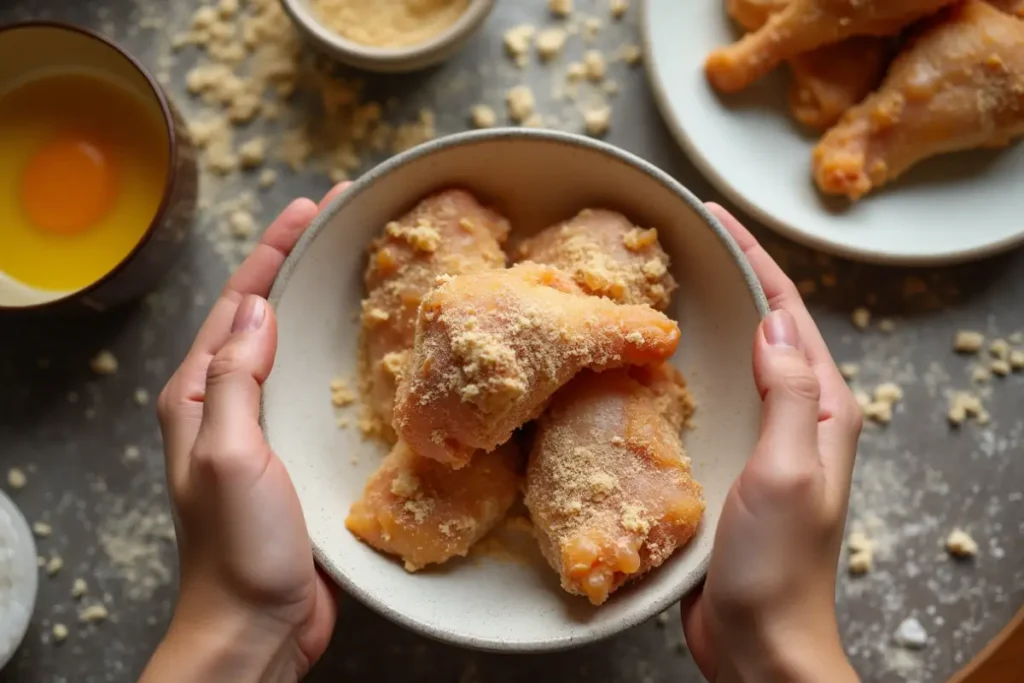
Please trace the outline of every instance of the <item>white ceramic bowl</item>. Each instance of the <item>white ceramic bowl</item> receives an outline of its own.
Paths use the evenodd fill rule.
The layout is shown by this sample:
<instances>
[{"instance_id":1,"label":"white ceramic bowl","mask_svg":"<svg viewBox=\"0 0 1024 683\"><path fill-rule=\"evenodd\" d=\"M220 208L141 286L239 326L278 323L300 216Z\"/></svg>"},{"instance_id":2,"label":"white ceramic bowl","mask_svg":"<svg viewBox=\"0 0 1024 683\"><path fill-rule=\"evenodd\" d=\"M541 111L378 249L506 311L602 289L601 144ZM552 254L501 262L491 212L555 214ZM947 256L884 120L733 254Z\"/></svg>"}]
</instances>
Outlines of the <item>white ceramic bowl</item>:
<instances>
[{"instance_id":1,"label":"white ceramic bowl","mask_svg":"<svg viewBox=\"0 0 1024 683\"><path fill-rule=\"evenodd\" d=\"M539 651L569 648L615 634L666 609L702 581L724 498L753 448L759 420L759 400L752 381L750 354L754 332L768 306L760 287L736 244L694 196L663 172L626 152L588 138L547 131L501 129L460 134L428 143L389 160L361 178L318 217L287 260L270 294L280 324L276 366L263 391L263 424L268 440L288 468L301 499L318 562L347 591L384 615L427 636L465 646L497 651ZM355 378L359 312L367 246L388 220L395 219L433 190L461 186L503 211L513 221L513 239L531 234L586 207L618 208L643 226L657 226L680 286L668 314L680 322L683 340L672 362L684 372L698 403L697 428L684 435L697 479L704 485L708 507L702 527L695 540L652 574L624 589L599 609L560 590L556 576L536 551L526 563L476 557L410 576L398 563L358 542L344 527L345 516L385 452L380 444L361 439L357 428L339 429L329 399L329 380L336 376Z\"/></svg>"},{"instance_id":2,"label":"white ceramic bowl","mask_svg":"<svg viewBox=\"0 0 1024 683\"><path fill-rule=\"evenodd\" d=\"M1004 149L964 152L926 160L890 186L870 194L852 206L842 198L823 198L812 181L811 153L817 139L793 123L786 104L787 82L781 70L738 95L720 96L706 83L703 66L706 55L714 48L734 41L739 35L726 13L723 0L647 0L643 7L647 70L659 106L671 131L700 170L725 195L761 222L793 240L845 257L872 262L905 265L936 265L977 259L1024 244L1024 223L1021 219L1021 179L1024 175L1024 144L1018 143Z\"/></svg>"},{"instance_id":3,"label":"white ceramic bowl","mask_svg":"<svg viewBox=\"0 0 1024 683\"><path fill-rule=\"evenodd\" d=\"M281 0L284 8L305 38L321 51L345 64L370 71L385 73L409 72L433 66L449 58L465 44L487 17L494 6L496 0L471 0L466 10L454 24L444 31L423 43L399 48L384 48L367 46L347 39L323 24L317 16L310 0Z\"/></svg>"},{"instance_id":4,"label":"white ceramic bowl","mask_svg":"<svg viewBox=\"0 0 1024 683\"><path fill-rule=\"evenodd\" d=\"M36 601L38 582L38 575L36 547L29 525L16 505L6 494L0 491L0 653L0 670L11 659L24 637L29 625Z\"/></svg>"}]
</instances>

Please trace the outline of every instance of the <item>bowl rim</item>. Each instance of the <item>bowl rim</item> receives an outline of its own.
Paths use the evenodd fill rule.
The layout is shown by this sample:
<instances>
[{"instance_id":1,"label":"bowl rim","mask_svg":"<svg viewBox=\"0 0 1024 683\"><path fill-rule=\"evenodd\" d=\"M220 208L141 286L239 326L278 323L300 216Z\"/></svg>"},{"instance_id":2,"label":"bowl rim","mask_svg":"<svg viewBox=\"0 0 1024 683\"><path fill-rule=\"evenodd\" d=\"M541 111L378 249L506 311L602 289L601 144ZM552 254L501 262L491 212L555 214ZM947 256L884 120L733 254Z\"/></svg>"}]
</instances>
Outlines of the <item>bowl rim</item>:
<instances>
[{"instance_id":1,"label":"bowl rim","mask_svg":"<svg viewBox=\"0 0 1024 683\"><path fill-rule=\"evenodd\" d=\"M379 66L398 68L408 61L429 56L438 50L454 44L461 38L474 32L494 8L497 0L469 0L469 4L456 21L439 33L420 43L402 47L380 47L361 44L345 37L327 26L318 19L310 3L314 0L280 0L293 22L306 31L322 47L337 50L359 61L374 62Z\"/></svg>"},{"instance_id":2,"label":"bowl rim","mask_svg":"<svg viewBox=\"0 0 1024 683\"><path fill-rule=\"evenodd\" d=\"M7 306L0 304L0 314L5 312L16 313L42 310L55 307L76 299L89 302L89 295L115 278L151 240L168 212L170 200L178 180L176 170L178 166L179 145L175 121L170 102L157 80L136 57L111 39L92 29L68 22L45 20L31 20L0 24L0 39L8 32L27 29L49 28L82 35L102 44L116 53L141 75L146 82L161 112L161 118L167 138L168 154L165 180L160 202L145 231L129 252L111 269L95 281L82 288L45 302L23 306Z\"/></svg>"},{"instance_id":3,"label":"bowl rim","mask_svg":"<svg viewBox=\"0 0 1024 683\"><path fill-rule=\"evenodd\" d=\"M373 185L396 170L420 159L453 148L485 142L509 140L531 140L597 152L640 171L684 201L715 234L741 272L758 314L762 319L770 313L770 307L759 280L738 244L696 196L666 172L629 152L601 141L575 134L539 129L511 128L495 128L458 133L429 141L392 157L365 173L321 211L313 220L284 261L267 300L276 310L299 263L312 243L345 207ZM311 538L313 554L318 565L345 591L373 610L405 628L434 640L482 651L505 653L536 653L566 650L602 640L622 632L669 608L700 584L706 574L711 554L710 550L688 577L698 576L691 589L675 588L665 597L583 636L505 643L458 634L420 622L376 599L350 578L325 555L317 543ZM261 394L259 422L266 434L265 401Z\"/></svg>"},{"instance_id":4,"label":"bowl rim","mask_svg":"<svg viewBox=\"0 0 1024 683\"><path fill-rule=\"evenodd\" d=\"M23 512L11 497L0 489L0 509L9 515L18 538L15 539L15 548L28 549L25 566L28 570L26 574L27 580L20 588L28 588L20 597L28 597L30 609L23 622L17 624L18 636L12 640L8 651L0 650L0 669L4 668L13 658L28 632L38 599L39 579L35 559L38 553L33 533ZM19 559L16 554L15 563Z\"/></svg>"},{"instance_id":5,"label":"bowl rim","mask_svg":"<svg viewBox=\"0 0 1024 683\"><path fill-rule=\"evenodd\" d=\"M869 264L892 267L939 267L961 264L989 258L1007 252L1024 244L1024 231L996 241L970 248L931 254L892 254L881 249L851 246L813 233L775 216L770 210L763 208L751 200L721 172L711 160L699 151L696 143L675 115L669 96L670 83L666 82L661 69L654 68L654 46L651 36L654 19L653 0L642 2L640 28L645 70L660 116L678 145L698 170L720 192L749 216L781 236L803 245L835 256Z\"/></svg>"}]
</instances>

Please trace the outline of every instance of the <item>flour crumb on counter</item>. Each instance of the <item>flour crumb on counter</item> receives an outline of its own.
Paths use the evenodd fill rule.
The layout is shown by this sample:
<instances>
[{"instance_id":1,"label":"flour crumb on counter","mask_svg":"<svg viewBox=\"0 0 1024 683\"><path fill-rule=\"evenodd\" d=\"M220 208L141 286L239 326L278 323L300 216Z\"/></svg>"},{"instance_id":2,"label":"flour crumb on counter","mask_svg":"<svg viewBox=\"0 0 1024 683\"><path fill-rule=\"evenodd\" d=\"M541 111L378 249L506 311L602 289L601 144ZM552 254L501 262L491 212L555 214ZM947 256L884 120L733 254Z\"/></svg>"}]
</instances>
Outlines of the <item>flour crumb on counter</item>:
<instances>
[{"instance_id":1,"label":"flour crumb on counter","mask_svg":"<svg viewBox=\"0 0 1024 683\"><path fill-rule=\"evenodd\" d=\"M527 85L518 85L509 89L506 95L506 100L509 116L512 121L516 123L522 123L529 119L534 112L535 102L533 91Z\"/></svg>"},{"instance_id":2,"label":"flour crumb on counter","mask_svg":"<svg viewBox=\"0 0 1024 683\"><path fill-rule=\"evenodd\" d=\"M51 525L45 522L35 522L32 526L33 534L38 538L48 538L52 533L52 529Z\"/></svg>"},{"instance_id":3,"label":"flour crumb on counter","mask_svg":"<svg viewBox=\"0 0 1024 683\"><path fill-rule=\"evenodd\" d=\"M851 323L859 330L865 330L869 327L871 320L871 311L864 307L856 307L851 314Z\"/></svg>"},{"instance_id":4,"label":"flour crumb on counter","mask_svg":"<svg viewBox=\"0 0 1024 683\"><path fill-rule=\"evenodd\" d=\"M1005 377L1011 373L1011 365L1007 360L1001 359L996 359L991 362L990 369L993 374L999 377Z\"/></svg>"},{"instance_id":5,"label":"flour crumb on counter","mask_svg":"<svg viewBox=\"0 0 1024 683\"><path fill-rule=\"evenodd\" d=\"M118 369L118 363L117 359L111 351L107 350L102 350L91 359L90 364L90 368L96 375L112 375L116 373Z\"/></svg>"},{"instance_id":6,"label":"flour crumb on counter","mask_svg":"<svg viewBox=\"0 0 1024 683\"><path fill-rule=\"evenodd\" d=\"M63 558L55 553L54 552L46 562L45 569L47 574L51 577L55 576L60 572L64 565Z\"/></svg>"},{"instance_id":7,"label":"flour crumb on counter","mask_svg":"<svg viewBox=\"0 0 1024 683\"><path fill-rule=\"evenodd\" d=\"M493 108L484 104L477 104L472 107L470 111L470 118L474 127L480 129L494 127L497 122L497 114Z\"/></svg>"},{"instance_id":8,"label":"flour crumb on counter","mask_svg":"<svg viewBox=\"0 0 1024 683\"><path fill-rule=\"evenodd\" d=\"M630 66L637 66L642 60L642 49L637 45L633 44L629 44L621 47L617 53L623 62Z\"/></svg>"},{"instance_id":9,"label":"flour crumb on counter","mask_svg":"<svg viewBox=\"0 0 1024 683\"><path fill-rule=\"evenodd\" d=\"M573 11L573 0L548 0L548 10L555 16L561 18L569 17Z\"/></svg>"},{"instance_id":10,"label":"flour crumb on counter","mask_svg":"<svg viewBox=\"0 0 1024 683\"><path fill-rule=\"evenodd\" d=\"M133 398L136 404L140 406L145 406L149 404L150 400L150 395L147 389L143 388L137 388L133 394Z\"/></svg>"},{"instance_id":11,"label":"flour crumb on counter","mask_svg":"<svg viewBox=\"0 0 1024 683\"><path fill-rule=\"evenodd\" d=\"M611 0L610 5L610 14L615 19L620 19L624 17L628 10L629 6L628 0Z\"/></svg>"},{"instance_id":12,"label":"flour crumb on counter","mask_svg":"<svg viewBox=\"0 0 1024 683\"><path fill-rule=\"evenodd\" d=\"M972 330L960 330L955 333L953 348L957 353L970 354L976 354L984 347L985 338L982 333Z\"/></svg>"},{"instance_id":13,"label":"flour crumb on counter","mask_svg":"<svg viewBox=\"0 0 1024 683\"><path fill-rule=\"evenodd\" d=\"M991 379L992 370L989 367L978 365L973 368L971 372L971 382L979 384L987 382Z\"/></svg>"},{"instance_id":14,"label":"flour crumb on counter","mask_svg":"<svg viewBox=\"0 0 1024 683\"><path fill-rule=\"evenodd\" d=\"M19 490L24 488L27 484L28 480L23 470L15 467L8 470L7 477L8 486L13 490Z\"/></svg>"},{"instance_id":15,"label":"flour crumb on counter","mask_svg":"<svg viewBox=\"0 0 1024 683\"><path fill-rule=\"evenodd\" d=\"M1019 371L1024 370L1024 350L1012 350L1008 358L1010 366L1013 371Z\"/></svg>"},{"instance_id":16,"label":"flour crumb on counter","mask_svg":"<svg viewBox=\"0 0 1024 683\"><path fill-rule=\"evenodd\" d=\"M536 47L538 55L545 62L549 61L557 57L561 52L567 40L567 35L566 31L560 28L551 28L541 31L536 38Z\"/></svg>"},{"instance_id":17,"label":"flour crumb on counter","mask_svg":"<svg viewBox=\"0 0 1024 683\"><path fill-rule=\"evenodd\" d=\"M975 540L965 531L961 529L954 529L945 540L945 547L948 553L954 557L964 559L974 557L978 551L978 546Z\"/></svg>"},{"instance_id":18,"label":"flour crumb on counter","mask_svg":"<svg viewBox=\"0 0 1024 683\"><path fill-rule=\"evenodd\" d=\"M258 185L260 188L265 190L271 188L276 183L277 177L277 173L274 169L266 168L262 170L258 179Z\"/></svg>"},{"instance_id":19,"label":"flour crumb on counter","mask_svg":"<svg viewBox=\"0 0 1024 683\"><path fill-rule=\"evenodd\" d=\"M875 548L875 544L863 531L854 531L848 536L847 543L849 549L848 570L853 575L862 575L867 573L873 568L873 557Z\"/></svg>"},{"instance_id":20,"label":"flour crumb on counter","mask_svg":"<svg viewBox=\"0 0 1024 683\"><path fill-rule=\"evenodd\" d=\"M881 318L878 324L879 330L885 333L890 333L896 331L896 323L893 319L889 318Z\"/></svg>"},{"instance_id":21,"label":"flour crumb on counter","mask_svg":"<svg viewBox=\"0 0 1024 683\"><path fill-rule=\"evenodd\" d=\"M132 461L137 461L141 456L141 452L138 446L132 445L126 445L123 453L125 460Z\"/></svg>"},{"instance_id":22,"label":"flour crumb on counter","mask_svg":"<svg viewBox=\"0 0 1024 683\"><path fill-rule=\"evenodd\" d=\"M588 135L596 137L604 135L609 130L610 126L612 110L608 105L597 107L587 110L584 114L585 129Z\"/></svg>"},{"instance_id":23,"label":"flour crumb on counter","mask_svg":"<svg viewBox=\"0 0 1024 683\"><path fill-rule=\"evenodd\" d=\"M603 54L597 50L588 50L584 55L583 62L585 74L588 80L595 82L601 81L605 78L606 72L606 62Z\"/></svg>"},{"instance_id":24,"label":"flour crumb on counter","mask_svg":"<svg viewBox=\"0 0 1024 683\"><path fill-rule=\"evenodd\" d=\"M77 578L73 581L70 593L73 598L77 600L85 596L88 591L88 586L86 581L81 578Z\"/></svg>"},{"instance_id":25,"label":"flour crumb on counter","mask_svg":"<svg viewBox=\"0 0 1024 683\"><path fill-rule=\"evenodd\" d=\"M109 610L102 604L98 603L86 607L79 612L78 618L81 623L95 623L105 621L109 616Z\"/></svg>"},{"instance_id":26,"label":"flour crumb on counter","mask_svg":"<svg viewBox=\"0 0 1024 683\"><path fill-rule=\"evenodd\" d=\"M54 624L51 630L54 644L59 644L66 640L69 634L68 628L62 623L59 622Z\"/></svg>"},{"instance_id":27,"label":"flour crumb on counter","mask_svg":"<svg viewBox=\"0 0 1024 683\"><path fill-rule=\"evenodd\" d=\"M849 380L855 379L858 376L860 369L858 364L850 362L845 362L839 364L839 370L844 379Z\"/></svg>"},{"instance_id":28,"label":"flour crumb on counter","mask_svg":"<svg viewBox=\"0 0 1024 683\"><path fill-rule=\"evenodd\" d=\"M237 239L246 239L250 238L255 234L256 228L255 220L250 212L242 210L235 210L228 216L228 225L232 236Z\"/></svg>"},{"instance_id":29,"label":"flour crumb on counter","mask_svg":"<svg viewBox=\"0 0 1024 683\"><path fill-rule=\"evenodd\" d=\"M987 424L990 418L979 397L975 393L964 391L958 391L952 395L947 415L948 421L954 426L961 426L969 417L974 417L979 424Z\"/></svg>"},{"instance_id":30,"label":"flour crumb on counter","mask_svg":"<svg viewBox=\"0 0 1024 683\"><path fill-rule=\"evenodd\" d=\"M529 59L529 52L536 29L533 25L523 24L512 28L505 32L503 39L504 45L508 54L515 62L519 67L525 67Z\"/></svg>"}]
</instances>

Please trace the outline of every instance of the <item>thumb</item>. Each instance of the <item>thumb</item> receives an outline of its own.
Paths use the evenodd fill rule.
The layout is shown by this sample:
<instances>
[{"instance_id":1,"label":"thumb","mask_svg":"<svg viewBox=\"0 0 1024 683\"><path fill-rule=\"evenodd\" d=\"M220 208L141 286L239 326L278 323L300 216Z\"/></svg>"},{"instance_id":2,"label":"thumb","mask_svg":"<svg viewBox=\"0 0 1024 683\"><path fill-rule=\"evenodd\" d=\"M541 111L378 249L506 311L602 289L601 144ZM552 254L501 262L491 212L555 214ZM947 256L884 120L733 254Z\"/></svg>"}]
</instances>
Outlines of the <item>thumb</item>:
<instances>
[{"instance_id":1,"label":"thumb","mask_svg":"<svg viewBox=\"0 0 1024 683\"><path fill-rule=\"evenodd\" d=\"M272 368L277 344L276 323L273 311L265 299L255 295L247 295L239 306L232 323L231 334L224 346L215 354L208 367L202 420L193 453L194 464L209 466L214 474L227 474L236 470L261 472L269 455L259 423L261 388Z\"/></svg>"},{"instance_id":2,"label":"thumb","mask_svg":"<svg viewBox=\"0 0 1024 683\"><path fill-rule=\"evenodd\" d=\"M818 380L803 351L798 327L792 315L784 310L776 310L765 318L757 335L754 351L754 378L763 402L760 439L756 455L769 470L781 474L805 471L808 463L802 461L818 453L817 427L821 389Z\"/></svg>"}]
</instances>

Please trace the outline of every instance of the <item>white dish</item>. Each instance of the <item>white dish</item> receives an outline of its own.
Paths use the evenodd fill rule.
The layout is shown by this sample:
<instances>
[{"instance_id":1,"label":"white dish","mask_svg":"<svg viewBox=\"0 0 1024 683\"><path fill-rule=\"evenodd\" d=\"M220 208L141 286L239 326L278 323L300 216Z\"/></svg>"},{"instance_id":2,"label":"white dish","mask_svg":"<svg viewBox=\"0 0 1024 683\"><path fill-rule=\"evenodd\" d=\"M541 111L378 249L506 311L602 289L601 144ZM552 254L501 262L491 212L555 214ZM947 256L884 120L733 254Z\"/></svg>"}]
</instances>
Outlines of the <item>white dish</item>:
<instances>
[{"instance_id":1,"label":"white dish","mask_svg":"<svg viewBox=\"0 0 1024 683\"><path fill-rule=\"evenodd\" d=\"M886 189L871 194L852 206L845 199L825 199L816 189L811 178L810 155L817 138L799 128L789 117L785 100L784 74L776 73L737 96L718 96L706 81L703 69L704 59L713 48L734 41L739 34L724 10L724 0L646 0L643 20L647 68L660 109L673 134L701 171L730 199L755 218L789 238L822 250L858 260L905 265L933 265L971 260L1004 251L1024 242L1024 191L1024 143L999 150L982 150L955 154L926 161Z\"/></svg>"},{"instance_id":2,"label":"white dish","mask_svg":"<svg viewBox=\"0 0 1024 683\"><path fill-rule=\"evenodd\" d=\"M425 635L459 645L495 651L518 652L563 649L602 639L650 618L679 600L703 579L725 494L753 450L761 411L750 370L751 339L768 306L758 282L732 240L696 198L667 175L630 154L600 142L560 133L513 128L460 134L423 145L390 160L365 175L320 214L285 263L270 296L278 316L279 344L274 372L264 387L262 420L268 440L287 467L298 491L319 563L342 587L380 613ZM600 609L560 590L556 576L534 547L526 563L471 557L411 576L398 563L364 545L346 530L343 519L386 452L381 444L361 439L357 428L339 429L328 397L332 377L355 378L359 312L367 246L388 220L395 219L432 191L454 186L465 187L512 219L514 238L525 236L590 206L616 207L643 225L657 226L680 286L667 313L680 322L683 340L673 362L685 373L698 404L697 428L685 435L696 478L704 485L708 510L697 538L655 572L618 593Z\"/></svg>"},{"instance_id":3,"label":"white dish","mask_svg":"<svg viewBox=\"0 0 1024 683\"><path fill-rule=\"evenodd\" d=\"M0 670L11 659L26 634L35 606L38 584L37 553L32 533L26 520L14 502L0 490Z\"/></svg>"}]
</instances>

